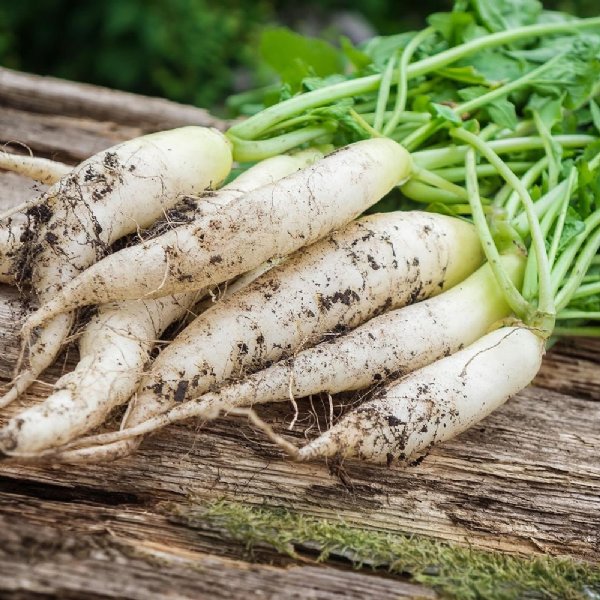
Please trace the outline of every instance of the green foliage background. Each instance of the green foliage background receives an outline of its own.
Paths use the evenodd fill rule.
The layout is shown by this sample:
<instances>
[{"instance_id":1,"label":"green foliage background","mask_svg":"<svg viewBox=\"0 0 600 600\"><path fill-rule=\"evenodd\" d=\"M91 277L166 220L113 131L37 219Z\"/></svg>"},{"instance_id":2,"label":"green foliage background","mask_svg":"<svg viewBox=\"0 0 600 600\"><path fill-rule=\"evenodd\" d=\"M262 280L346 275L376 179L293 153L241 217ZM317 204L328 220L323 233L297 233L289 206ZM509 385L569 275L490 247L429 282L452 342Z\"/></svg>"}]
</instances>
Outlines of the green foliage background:
<instances>
[{"instance_id":1,"label":"green foliage background","mask_svg":"<svg viewBox=\"0 0 600 600\"><path fill-rule=\"evenodd\" d=\"M259 31L266 25L278 23L298 24L308 12L321 17L340 9L360 12L383 35L421 26L425 14L450 8L451 0L421 0L417 3L407 3L390 0L308 0L300 4L284 0L105 0L98 2L79 0L23 0L17 1L0 0L0 64L11 68L104 85L115 88L168 97L175 100L213 108L221 103L236 86L236 74L243 73L243 67L254 68ZM597 0L545 0L545 6L562 8L583 16L598 13ZM336 33L330 29L323 34L335 39Z\"/></svg>"}]
</instances>

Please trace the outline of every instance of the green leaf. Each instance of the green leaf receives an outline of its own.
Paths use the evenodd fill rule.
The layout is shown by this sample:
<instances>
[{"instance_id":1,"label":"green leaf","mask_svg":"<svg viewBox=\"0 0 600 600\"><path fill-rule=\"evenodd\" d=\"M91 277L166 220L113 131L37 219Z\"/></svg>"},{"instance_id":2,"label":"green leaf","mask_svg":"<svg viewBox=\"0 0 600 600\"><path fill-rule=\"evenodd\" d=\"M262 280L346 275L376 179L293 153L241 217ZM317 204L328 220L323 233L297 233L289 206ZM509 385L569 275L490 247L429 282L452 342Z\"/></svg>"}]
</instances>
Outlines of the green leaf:
<instances>
[{"instance_id":1,"label":"green leaf","mask_svg":"<svg viewBox=\"0 0 600 600\"><path fill-rule=\"evenodd\" d=\"M288 84L294 92L299 90L302 80L310 76L324 77L340 72L343 67L343 54L330 44L322 40L302 36L285 28L274 28L265 30L261 36L260 43L260 50L263 60L278 73L284 83Z\"/></svg>"},{"instance_id":2,"label":"green leaf","mask_svg":"<svg viewBox=\"0 0 600 600\"><path fill-rule=\"evenodd\" d=\"M558 247L559 254L568 245L570 241L584 230L585 224L576 210L569 206L564 226Z\"/></svg>"},{"instance_id":3,"label":"green leaf","mask_svg":"<svg viewBox=\"0 0 600 600\"><path fill-rule=\"evenodd\" d=\"M471 133L478 134L480 133L480 124L478 120L474 119L470 119L468 120L463 122L462 125L463 129Z\"/></svg>"},{"instance_id":4,"label":"green leaf","mask_svg":"<svg viewBox=\"0 0 600 600\"><path fill-rule=\"evenodd\" d=\"M484 108L485 112L489 117L491 121L502 127L513 129L518 125L518 119L515 105L506 98L494 100L492 104L487 104ZM481 86L475 86L459 90L458 95L465 101L469 101L477 98L490 91L489 89Z\"/></svg>"},{"instance_id":5,"label":"green leaf","mask_svg":"<svg viewBox=\"0 0 600 600\"><path fill-rule=\"evenodd\" d=\"M515 105L506 98L496 100L492 103L485 106L486 110L492 122L502 127L514 130L518 124L518 117L517 117Z\"/></svg>"},{"instance_id":6,"label":"green leaf","mask_svg":"<svg viewBox=\"0 0 600 600\"><path fill-rule=\"evenodd\" d=\"M302 88L306 91L310 91L325 87L339 83L348 79L343 75L338 74L334 74L326 77L307 77L302 80Z\"/></svg>"},{"instance_id":7,"label":"green leaf","mask_svg":"<svg viewBox=\"0 0 600 600\"><path fill-rule=\"evenodd\" d=\"M435 13L429 16L427 20L429 24L436 29L451 46L457 45L472 38L474 34L475 21L472 15L468 13L455 11L450 13Z\"/></svg>"},{"instance_id":8,"label":"green leaf","mask_svg":"<svg viewBox=\"0 0 600 600\"><path fill-rule=\"evenodd\" d=\"M352 98L345 98L332 105L317 108L312 110L310 114L322 117L336 119L341 119L347 117L351 108L352 109L354 105L354 102Z\"/></svg>"},{"instance_id":9,"label":"green leaf","mask_svg":"<svg viewBox=\"0 0 600 600\"><path fill-rule=\"evenodd\" d=\"M459 62L459 66L469 65L485 78L487 82L495 85L516 79L523 75L527 70L524 62L520 59L516 59L503 50L496 49L483 50L464 60Z\"/></svg>"},{"instance_id":10,"label":"green leaf","mask_svg":"<svg viewBox=\"0 0 600 600\"><path fill-rule=\"evenodd\" d=\"M470 86L472 87L463 88L457 91L460 98L464 101L470 101L483 95L489 91L489 89L485 87L481 86Z\"/></svg>"},{"instance_id":11,"label":"green leaf","mask_svg":"<svg viewBox=\"0 0 600 600\"><path fill-rule=\"evenodd\" d=\"M490 31L495 32L501 31L535 23L538 19L542 11L542 4L537 0L473 0L473 4L480 20Z\"/></svg>"},{"instance_id":12,"label":"green leaf","mask_svg":"<svg viewBox=\"0 0 600 600\"><path fill-rule=\"evenodd\" d=\"M600 108L594 100L590 100L590 108L594 126L599 134L600 132Z\"/></svg>"},{"instance_id":13,"label":"green leaf","mask_svg":"<svg viewBox=\"0 0 600 600\"><path fill-rule=\"evenodd\" d=\"M349 38L345 36L340 36L340 45L343 52L348 59L354 66L357 69L361 70L372 63L372 58L367 54L356 47Z\"/></svg>"},{"instance_id":14,"label":"green leaf","mask_svg":"<svg viewBox=\"0 0 600 600\"><path fill-rule=\"evenodd\" d=\"M578 189L576 206L581 217L585 218L591 214L591 212L600 206L600 173L598 169L594 170L591 169L588 161L600 151L600 142L591 145L591 146L577 162L578 178Z\"/></svg>"},{"instance_id":15,"label":"green leaf","mask_svg":"<svg viewBox=\"0 0 600 600\"><path fill-rule=\"evenodd\" d=\"M543 40L540 45L533 48L507 51L511 57L538 64L542 64L547 62L559 54L567 52L572 49L573 41L573 36L553 36L550 41Z\"/></svg>"},{"instance_id":16,"label":"green leaf","mask_svg":"<svg viewBox=\"0 0 600 600\"><path fill-rule=\"evenodd\" d=\"M377 36L370 39L362 49L363 53L370 58L378 70L383 70L392 56L396 54L398 50L404 49L409 42L416 34L416 32L408 32L390 36Z\"/></svg>"},{"instance_id":17,"label":"green leaf","mask_svg":"<svg viewBox=\"0 0 600 600\"><path fill-rule=\"evenodd\" d=\"M461 118L455 112L451 107L442 104L432 103L430 106L430 111L433 116L454 124L462 124Z\"/></svg>"},{"instance_id":18,"label":"green leaf","mask_svg":"<svg viewBox=\"0 0 600 600\"><path fill-rule=\"evenodd\" d=\"M600 37L595 35L581 35L573 38L572 46L569 52L564 54L552 68L533 83L534 89L539 93L546 96L564 95L564 106L569 109L575 109L586 103L596 90L597 83L600 78Z\"/></svg>"},{"instance_id":19,"label":"green leaf","mask_svg":"<svg viewBox=\"0 0 600 600\"><path fill-rule=\"evenodd\" d=\"M280 91L279 98L279 102L282 102L291 98L293 94L290 84L286 82L281 86Z\"/></svg>"},{"instance_id":20,"label":"green leaf","mask_svg":"<svg viewBox=\"0 0 600 600\"><path fill-rule=\"evenodd\" d=\"M459 82L474 85L490 85L490 83L483 74L479 73L475 67L471 65L459 67L449 67L436 71L436 75Z\"/></svg>"},{"instance_id":21,"label":"green leaf","mask_svg":"<svg viewBox=\"0 0 600 600\"><path fill-rule=\"evenodd\" d=\"M525 108L525 112L532 114L537 112L548 129L550 130L558 123L562 121L563 109L563 103L564 95L557 97L545 97L535 93L530 96L528 104Z\"/></svg>"}]
</instances>

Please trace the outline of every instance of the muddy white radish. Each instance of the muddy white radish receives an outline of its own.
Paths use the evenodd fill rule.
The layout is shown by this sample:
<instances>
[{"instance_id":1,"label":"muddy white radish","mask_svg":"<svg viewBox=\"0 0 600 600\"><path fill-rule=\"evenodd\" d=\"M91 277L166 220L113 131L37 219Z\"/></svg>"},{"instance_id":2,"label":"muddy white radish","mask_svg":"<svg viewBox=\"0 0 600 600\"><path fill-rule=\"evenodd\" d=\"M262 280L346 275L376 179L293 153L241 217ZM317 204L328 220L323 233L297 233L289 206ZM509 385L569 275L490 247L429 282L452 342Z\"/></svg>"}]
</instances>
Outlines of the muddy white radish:
<instances>
[{"instance_id":1,"label":"muddy white radish","mask_svg":"<svg viewBox=\"0 0 600 600\"><path fill-rule=\"evenodd\" d=\"M224 300L202 314L163 351L144 378L126 420L126 426L134 426L165 411L175 404L205 392L227 380L262 368L270 363L320 341L323 336L355 327L377 314L438 293L456 284L477 268L481 261L481 248L472 226L466 222L446 216L415 212L396 212L365 217L311 246L302 249L248 287ZM141 440L136 439L113 445L115 455L120 456L135 449Z\"/></svg>"},{"instance_id":2,"label":"muddy white radish","mask_svg":"<svg viewBox=\"0 0 600 600\"><path fill-rule=\"evenodd\" d=\"M0 152L0 169L11 171L39 182L48 185L55 184L72 171L73 167L60 162L28 155L18 155L5 152ZM17 213L24 212L34 206L45 203L46 198L43 193L42 195L30 199L20 203L5 210L0 213L0 221L4 221Z\"/></svg>"},{"instance_id":3,"label":"muddy white radish","mask_svg":"<svg viewBox=\"0 0 600 600\"><path fill-rule=\"evenodd\" d=\"M34 242L28 247L27 268L20 274L23 281L30 279L37 300L43 303L54 297L61 288L79 273L106 254L108 247L122 236L150 225L184 195L200 194L206 188L215 186L228 175L232 162L229 144L218 131L199 127L186 127L149 135L113 147L85 161L46 192L44 202L32 209L38 221ZM31 339L24 339L27 345L26 367L16 375L12 388L0 401L1 406L16 398L55 358L71 327L73 315L66 313L52 320Z\"/></svg>"},{"instance_id":4,"label":"muddy white radish","mask_svg":"<svg viewBox=\"0 0 600 600\"><path fill-rule=\"evenodd\" d=\"M191 418L211 419L230 410L270 402L292 400L324 392L332 394L344 391L365 389L374 385L381 385L390 378L396 378L458 351L481 338L495 322L508 316L511 311L487 264L461 283L435 297L375 317L350 332L324 341L289 358L198 398L176 406L164 414L147 420L134 427L98 437L96 443L110 443L150 432L180 420ZM517 284L521 281L525 263L524 256L508 255L502 258L504 266Z\"/></svg>"},{"instance_id":5,"label":"muddy white radish","mask_svg":"<svg viewBox=\"0 0 600 600\"><path fill-rule=\"evenodd\" d=\"M390 463L395 460L403 461L412 456L427 451L431 445L452 438L484 418L532 381L540 367L545 345L544 339L526 327L503 327L484 336L466 348L406 376L398 381L376 391L371 399L343 418L326 432L299 450L295 458L299 460L311 460L335 456L346 458L355 457L375 462Z\"/></svg>"},{"instance_id":6,"label":"muddy white radish","mask_svg":"<svg viewBox=\"0 0 600 600\"><path fill-rule=\"evenodd\" d=\"M436 294L460 281L480 264L481 255L472 225L446 216L399 212L374 215L360 219L318 243L302 249L280 266L271 270L248 287L203 313L166 348L142 383L136 406L151 406L150 398L163 405L184 400L222 381L262 367L265 363L296 352L303 344L312 345L326 334L353 328L379 313Z\"/></svg>"},{"instance_id":7,"label":"muddy white radish","mask_svg":"<svg viewBox=\"0 0 600 600\"><path fill-rule=\"evenodd\" d=\"M0 446L3 450L31 454L47 448L65 443L102 422L110 410L129 399L137 387L149 358L149 354L166 327L185 316L199 297L204 296L205 290L143 301L129 301L102 305L97 314L86 327L79 341L80 361L73 371L60 378L55 385L54 391L45 401L17 414L0 430ZM191 218L207 204L213 209L235 200L251 189L270 183L313 162L321 156L318 151L310 150L290 156L281 156L267 159L250 168L228 185L203 197L191 198L185 205L185 218ZM264 265L231 283L231 290L242 289L273 265Z\"/></svg>"},{"instance_id":8,"label":"muddy white radish","mask_svg":"<svg viewBox=\"0 0 600 600\"><path fill-rule=\"evenodd\" d=\"M22 447L29 453L65 442L103 422L112 408L128 400L141 377L151 351L160 335L171 322L180 318L192 307L195 297L193 292L156 300L127 302L104 305L86 327L79 341L80 360L74 370L64 375L56 382L52 394L41 403L34 405L10 419L0 432L0 447L5 452Z\"/></svg>"},{"instance_id":9,"label":"muddy white radish","mask_svg":"<svg viewBox=\"0 0 600 600\"><path fill-rule=\"evenodd\" d=\"M483 153L514 188L521 198L527 213L539 275L540 291L538 305L525 300L503 266L482 209L477 182L474 150L468 151L466 156L467 188L475 222L499 288L515 312L523 311L531 322L544 324L541 328L525 326L504 327L484 336L465 349L410 374L374 393L373 398L347 415L326 432L298 451L275 435L273 439L300 461L334 456L359 458L389 464L395 460L405 460L428 449L432 444L451 438L478 422L531 382L539 370L547 339L551 334L555 315L554 302L550 287L550 264L546 255L541 226L536 219L528 192L498 157L467 132L462 137Z\"/></svg>"},{"instance_id":10,"label":"muddy white radish","mask_svg":"<svg viewBox=\"0 0 600 600\"><path fill-rule=\"evenodd\" d=\"M73 167L57 161L26 155L21 155L9 153L5 151L0 151L0 169L11 171L48 185L54 184L71 171Z\"/></svg>"},{"instance_id":11,"label":"muddy white radish","mask_svg":"<svg viewBox=\"0 0 600 600\"><path fill-rule=\"evenodd\" d=\"M88 269L44 304L27 322L28 330L56 315L83 305L143 297L157 297L182 291L194 287L217 284L255 267L274 256L283 256L317 240L354 219L409 176L412 168L410 155L397 143L384 137L355 143L330 154L314 165L246 195L243 200L230 205L224 210L178 228L148 242L118 252Z\"/></svg>"},{"instance_id":12,"label":"muddy white radish","mask_svg":"<svg viewBox=\"0 0 600 600\"><path fill-rule=\"evenodd\" d=\"M551 231L557 212L548 212L543 225L537 220L532 200L527 190L496 154L469 132L457 130L455 135L474 147L466 153L466 178L468 195L474 221L498 286L513 311L528 321L517 327L504 327L482 337L467 348L420 369L375 392L372 399L351 412L326 432L299 450L277 435L250 410L247 414L286 451L300 461L331 457L354 457L389 464L395 460L405 460L428 449L432 444L451 438L478 422L531 382L539 369L547 338L552 334L556 313L554 292L551 287L552 267L546 251L544 235ZM522 202L527 216L537 271L537 287L531 286L531 299L524 298L502 263L483 210L477 182L475 149L481 152L515 190ZM600 232L597 240L592 235L571 270L572 283L566 283L557 297L567 302L592 261L600 243ZM565 188L567 203L572 192Z\"/></svg>"}]
</instances>

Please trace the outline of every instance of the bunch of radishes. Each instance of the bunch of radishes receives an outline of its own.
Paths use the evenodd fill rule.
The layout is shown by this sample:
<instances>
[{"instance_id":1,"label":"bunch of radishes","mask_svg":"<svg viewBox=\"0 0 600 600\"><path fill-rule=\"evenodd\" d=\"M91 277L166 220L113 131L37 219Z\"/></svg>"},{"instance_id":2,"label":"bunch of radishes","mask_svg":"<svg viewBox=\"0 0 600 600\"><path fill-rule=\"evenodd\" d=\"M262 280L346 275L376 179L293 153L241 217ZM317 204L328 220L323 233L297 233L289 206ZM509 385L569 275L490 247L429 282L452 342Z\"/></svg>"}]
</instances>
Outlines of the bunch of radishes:
<instances>
[{"instance_id":1,"label":"bunch of radishes","mask_svg":"<svg viewBox=\"0 0 600 600\"><path fill-rule=\"evenodd\" d=\"M297 454L304 459L343 452L377 460L408 456L438 439L447 439L480 418L532 380L540 364L544 340L523 326L504 328L484 336L493 323L511 313L487 266L468 277L484 260L475 226L456 218L429 213L391 212L354 219L414 172L411 156L399 144L383 137L356 143L322 157L315 150L263 160L218 191L213 189L226 177L232 161L229 141L216 131L192 127L156 134L119 145L87 160L61 179L27 212L31 221L19 249L3 253L15 263L7 269L22 286L30 276L31 295L41 306L24 322L23 360L2 405L16 397L53 361L69 333L77 306L101 304L79 339L80 364L57 382L51 397L13 417L0 433L4 453L16 456L50 456L57 460L94 460L120 457L136 448L140 434L181 418L197 415L207 419L236 408L323 392L379 387L372 399ZM166 327L190 312L209 287L242 276L237 289L196 317L144 372L151 348ZM86 440L79 449L58 448L102 422L112 408L133 398L122 431ZM514 282L521 280L524 260L513 254L503 259ZM141 241L106 256L115 240L138 230ZM161 220L167 232L144 239L144 230ZM431 366L383 387L385 382L439 359ZM266 260L288 258L263 272Z\"/></svg>"},{"instance_id":2,"label":"bunch of radishes","mask_svg":"<svg viewBox=\"0 0 600 600\"><path fill-rule=\"evenodd\" d=\"M276 105L232 128L227 135L195 126L149 135L104 151L65 174L65 166L4 158L0 165L55 183L42 197L24 204L25 220L4 214L0 229L0 272L4 282L17 284L36 307L22 328L22 352L12 383L0 401L3 406L20 396L53 361L70 334L79 307L98 305L79 337L80 361L73 371L62 376L47 400L12 417L0 431L0 447L6 455L73 462L115 459L135 450L146 433L183 418L211 419L223 413L247 414L290 454L300 460L336 455L383 461L403 460L457 434L481 419L534 379L556 318L581 318L581 313L565 311L574 299L596 295L600 212L593 209L575 233L567 231L569 209L589 187L588 173L598 172L600 155L588 130L553 135L538 114L516 131L490 123L483 127L462 117L529 85L562 57L554 57L544 65L430 119L405 111L407 78L434 72L478 50L544 33L562 31L552 22L484 36L408 65L417 47L414 39L383 74L315 90ZM299 451L250 411L253 405L345 390L369 390L367 400ZM337 143L330 126L304 126L326 101L373 88L380 85L373 127L355 111L369 138L346 145ZM360 216L398 186L407 198L428 203L430 211L399 211ZM79 438L103 422L114 407L130 401L121 431ZM189 322L151 364L150 356L164 330L181 319ZM398 90L393 112L385 116L394 65L399 65ZM254 164L224 186L234 160L252 160ZM404 144L412 149L430 140L426 149L410 153L394 139L409 124ZM219 284L227 287L219 302L201 302ZM422 41L432 34L427 29L415 38ZM564 30L580 27L569 21Z\"/></svg>"}]
</instances>

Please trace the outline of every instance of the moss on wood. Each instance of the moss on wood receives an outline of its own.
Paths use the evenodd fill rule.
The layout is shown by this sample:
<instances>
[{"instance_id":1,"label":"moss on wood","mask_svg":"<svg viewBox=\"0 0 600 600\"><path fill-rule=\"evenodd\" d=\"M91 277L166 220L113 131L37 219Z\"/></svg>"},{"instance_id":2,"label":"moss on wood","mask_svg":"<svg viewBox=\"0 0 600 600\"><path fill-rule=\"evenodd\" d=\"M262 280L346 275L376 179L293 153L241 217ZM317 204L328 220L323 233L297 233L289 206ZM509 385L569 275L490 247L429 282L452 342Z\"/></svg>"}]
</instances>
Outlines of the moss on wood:
<instances>
[{"instance_id":1,"label":"moss on wood","mask_svg":"<svg viewBox=\"0 0 600 600\"><path fill-rule=\"evenodd\" d=\"M226 536L244 545L250 555L254 548L267 547L295 559L312 554L321 562L333 559L346 559L357 569L370 568L408 577L413 581L432 587L445 598L510 600L524 598L568 600L572 599L593 600L600 599L600 567L570 558L540 555L532 556L521 556L470 548L425 537L391 534L358 528L338 520L307 517L287 510L264 507L256 507L228 501L217 501L184 508L180 505L173 507L178 519L192 526L204 526L219 527Z\"/></svg>"}]
</instances>

